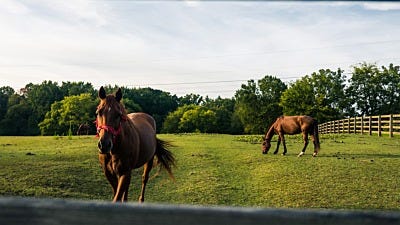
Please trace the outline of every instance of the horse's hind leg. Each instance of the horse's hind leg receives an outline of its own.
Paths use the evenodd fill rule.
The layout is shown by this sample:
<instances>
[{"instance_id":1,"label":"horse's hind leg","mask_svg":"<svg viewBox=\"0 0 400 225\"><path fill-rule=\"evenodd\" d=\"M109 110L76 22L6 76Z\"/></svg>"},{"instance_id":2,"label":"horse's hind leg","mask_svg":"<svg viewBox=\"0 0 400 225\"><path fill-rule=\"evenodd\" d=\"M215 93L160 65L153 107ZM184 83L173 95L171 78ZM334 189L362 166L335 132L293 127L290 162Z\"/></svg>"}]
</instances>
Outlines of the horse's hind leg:
<instances>
[{"instance_id":1,"label":"horse's hind leg","mask_svg":"<svg viewBox=\"0 0 400 225\"><path fill-rule=\"evenodd\" d=\"M153 162L154 158L153 156L144 166L144 169L142 177L142 182L141 193L139 198L139 202L141 203L144 202L145 191L147 183L149 179L149 175L151 170L153 166Z\"/></svg>"},{"instance_id":2,"label":"horse's hind leg","mask_svg":"<svg viewBox=\"0 0 400 225\"><path fill-rule=\"evenodd\" d=\"M314 145L314 150L313 157L314 157L318 154L319 148L319 144L318 139L314 136L316 135L311 135L312 140Z\"/></svg>"},{"instance_id":3,"label":"horse's hind leg","mask_svg":"<svg viewBox=\"0 0 400 225\"><path fill-rule=\"evenodd\" d=\"M304 154L309 142L308 138L308 134L305 132L302 133L303 136L304 146L302 150L299 154L298 157L301 157L303 154L304 156Z\"/></svg>"},{"instance_id":4,"label":"horse's hind leg","mask_svg":"<svg viewBox=\"0 0 400 225\"><path fill-rule=\"evenodd\" d=\"M279 137L281 139L284 149L283 153L282 154L282 155L286 155L287 151L287 149L285 141L284 134L280 134Z\"/></svg>"}]
</instances>

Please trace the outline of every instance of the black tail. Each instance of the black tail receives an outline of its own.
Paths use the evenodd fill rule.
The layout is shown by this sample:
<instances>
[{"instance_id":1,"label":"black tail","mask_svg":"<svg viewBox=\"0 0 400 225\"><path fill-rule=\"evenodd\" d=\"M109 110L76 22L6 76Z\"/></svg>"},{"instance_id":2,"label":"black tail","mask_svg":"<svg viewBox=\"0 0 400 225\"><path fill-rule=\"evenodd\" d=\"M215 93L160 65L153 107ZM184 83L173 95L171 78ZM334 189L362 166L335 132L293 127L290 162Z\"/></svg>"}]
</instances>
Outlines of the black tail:
<instances>
[{"instance_id":1,"label":"black tail","mask_svg":"<svg viewBox=\"0 0 400 225\"><path fill-rule=\"evenodd\" d=\"M168 147L172 147L171 146L168 142L161 140L157 138L157 143L156 150L157 162L162 168L166 169L171 178L174 180L174 177L172 171L172 167L177 165L175 163L175 158L172 152L167 149Z\"/></svg>"},{"instance_id":2,"label":"black tail","mask_svg":"<svg viewBox=\"0 0 400 225\"><path fill-rule=\"evenodd\" d=\"M314 130L313 130L315 141L315 151L317 154L320 150L319 134L318 125L318 121L316 120L314 120Z\"/></svg>"}]
</instances>

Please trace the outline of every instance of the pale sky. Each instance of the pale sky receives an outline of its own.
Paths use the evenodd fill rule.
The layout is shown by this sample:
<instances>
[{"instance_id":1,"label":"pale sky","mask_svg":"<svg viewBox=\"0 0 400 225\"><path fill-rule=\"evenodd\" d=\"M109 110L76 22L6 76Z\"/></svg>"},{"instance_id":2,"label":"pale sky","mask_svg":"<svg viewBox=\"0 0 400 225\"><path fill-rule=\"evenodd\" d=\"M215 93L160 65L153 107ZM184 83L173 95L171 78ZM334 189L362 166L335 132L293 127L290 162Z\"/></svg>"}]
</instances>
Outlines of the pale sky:
<instances>
[{"instance_id":1,"label":"pale sky","mask_svg":"<svg viewBox=\"0 0 400 225\"><path fill-rule=\"evenodd\" d=\"M400 66L400 2L312 2L214 1L133 1L103 0L85 1L37 0L33 1L13 0L0 0L0 86L11 86L17 91L29 83L39 84L46 80L57 82L61 85L62 81L79 81L90 82L96 88L107 84L131 87L149 87L166 91L179 96L191 93L212 97L233 97L236 90L250 79L258 80L267 75L276 76L286 83L322 69L336 70L339 66L349 74L351 66L364 62L387 66L391 63Z\"/></svg>"}]
</instances>

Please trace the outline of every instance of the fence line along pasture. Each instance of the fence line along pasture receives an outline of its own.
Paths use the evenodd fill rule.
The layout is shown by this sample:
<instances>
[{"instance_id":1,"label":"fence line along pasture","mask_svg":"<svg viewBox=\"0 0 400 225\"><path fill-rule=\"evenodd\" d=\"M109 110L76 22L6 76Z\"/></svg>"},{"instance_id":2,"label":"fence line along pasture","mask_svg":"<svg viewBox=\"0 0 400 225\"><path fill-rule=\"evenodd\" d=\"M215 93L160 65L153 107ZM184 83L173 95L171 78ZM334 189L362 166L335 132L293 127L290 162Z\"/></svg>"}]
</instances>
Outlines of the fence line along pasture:
<instances>
[{"instance_id":1,"label":"fence line along pasture","mask_svg":"<svg viewBox=\"0 0 400 225\"><path fill-rule=\"evenodd\" d=\"M0 223L9 225L29 223L30 225L65 224L83 224L88 225L117 224L122 225L126 224L145 225L181 225L186 224L195 225L206 224L210 225L267 224L273 225L294 224L300 225L304 224L327 225L335 224L368 225L392 225L400 223L400 212L366 211L355 211L303 209L240 208L236 207L214 207L171 205L142 204L132 203L126 204L106 202L45 199L25 198L0 198Z\"/></svg>"},{"instance_id":2,"label":"fence line along pasture","mask_svg":"<svg viewBox=\"0 0 400 225\"><path fill-rule=\"evenodd\" d=\"M387 134L392 138L395 134L400 136L400 114L392 114L388 115L366 116L349 118L327 122L319 125L319 132L322 134L343 133L366 134L372 135L373 134L378 134L378 136L382 136L382 134Z\"/></svg>"}]
</instances>

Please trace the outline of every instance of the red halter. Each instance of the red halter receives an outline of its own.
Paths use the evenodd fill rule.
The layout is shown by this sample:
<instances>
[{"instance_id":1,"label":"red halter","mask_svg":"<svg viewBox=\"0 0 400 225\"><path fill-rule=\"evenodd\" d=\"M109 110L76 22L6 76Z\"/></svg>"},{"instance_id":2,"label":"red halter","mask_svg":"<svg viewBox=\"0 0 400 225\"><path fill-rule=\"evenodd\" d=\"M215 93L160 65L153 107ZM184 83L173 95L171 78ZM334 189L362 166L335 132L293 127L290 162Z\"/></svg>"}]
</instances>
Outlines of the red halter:
<instances>
[{"instance_id":1,"label":"red halter","mask_svg":"<svg viewBox=\"0 0 400 225\"><path fill-rule=\"evenodd\" d=\"M97 118L95 122L96 124L97 132L96 137L99 137L99 134L102 129L103 129L108 132L110 132L113 136L113 142L115 145L116 139L116 137L121 133L122 129L122 122L127 120L126 116L121 116L121 120L117 129L114 129L114 127L106 125L100 125L99 127L98 123Z\"/></svg>"}]
</instances>

